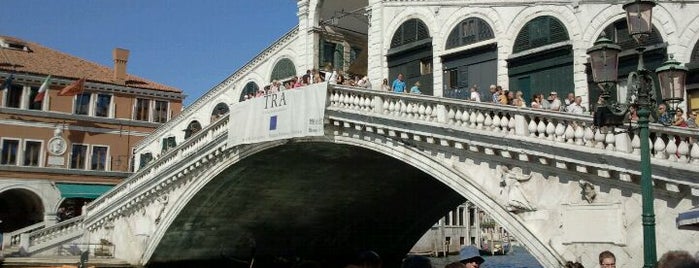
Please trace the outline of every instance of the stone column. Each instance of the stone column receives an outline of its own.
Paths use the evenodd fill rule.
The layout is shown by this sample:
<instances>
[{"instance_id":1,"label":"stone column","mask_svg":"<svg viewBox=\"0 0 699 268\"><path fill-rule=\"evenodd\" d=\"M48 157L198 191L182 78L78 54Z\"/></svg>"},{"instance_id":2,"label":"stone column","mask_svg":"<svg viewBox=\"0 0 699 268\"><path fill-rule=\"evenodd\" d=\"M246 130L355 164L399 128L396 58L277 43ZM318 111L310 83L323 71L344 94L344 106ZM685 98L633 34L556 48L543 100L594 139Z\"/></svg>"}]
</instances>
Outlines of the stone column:
<instances>
[{"instance_id":1,"label":"stone column","mask_svg":"<svg viewBox=\"0 0 699 268\"><path fill-rule=\"evenodd\" d=\"M368 51L367 72L371 83L374 88L380 88L383 80L387 75L387 71L383 55L386 51L383 51L383 4L381 0L369 0L368 10L368 14L370 14L369 20L368 39L368 45L367 47Z\"/></svg>"}]
</instances>

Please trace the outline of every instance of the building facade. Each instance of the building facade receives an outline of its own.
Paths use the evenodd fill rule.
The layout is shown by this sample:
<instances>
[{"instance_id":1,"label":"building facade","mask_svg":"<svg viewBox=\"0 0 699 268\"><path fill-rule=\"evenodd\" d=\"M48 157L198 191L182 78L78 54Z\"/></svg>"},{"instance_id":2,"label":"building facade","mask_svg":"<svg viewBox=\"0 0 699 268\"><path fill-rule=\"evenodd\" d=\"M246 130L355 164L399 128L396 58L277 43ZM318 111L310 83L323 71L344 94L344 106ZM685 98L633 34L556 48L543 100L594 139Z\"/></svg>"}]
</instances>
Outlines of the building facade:
<instances>
[{"instance_id":1,"label":"building facade","mask_svg":"<svg viewBox=\"0 0 699 268\"><path fill-rule=\"evenodd\" d=\"M117 49L113 50L114 68L104 66L31 42L8 36L0 36L0 78L3 86L0 96L0 208L0 234L33 225L44 226L81 214L82 204L90 201L120 182L132 172L134 165L132 150L136 143L181 111L184 97L181 90L125 73L129 50ZM76 82L82 78L86 79L81 89L72 96L58 96L60 90ZM44 82L48 86L43 98L36 98Z\"/></svg>"}]
</instances>

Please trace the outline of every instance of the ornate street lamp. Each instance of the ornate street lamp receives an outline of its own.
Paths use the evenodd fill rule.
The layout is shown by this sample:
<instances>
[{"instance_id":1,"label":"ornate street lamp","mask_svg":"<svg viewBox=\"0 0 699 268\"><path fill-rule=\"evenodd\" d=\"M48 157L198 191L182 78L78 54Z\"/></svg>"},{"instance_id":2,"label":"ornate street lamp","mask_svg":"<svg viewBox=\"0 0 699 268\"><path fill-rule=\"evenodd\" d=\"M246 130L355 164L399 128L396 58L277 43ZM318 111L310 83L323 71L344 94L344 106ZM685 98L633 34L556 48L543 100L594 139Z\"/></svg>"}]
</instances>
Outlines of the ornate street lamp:
<instances>
[{"instance_id":1,"label":"ornate street lamp","mask_svg":"<svg viewBox=\"0 0 699 268\"><path fill-rule=\"evenodd\" d=\"M637 0L623 5L626 12L629 32L636 41L639 60L637 70L629 74L628 85L628 90L634 94L636 98L630 98L628 104L609 103L609 90L616 84L618 65L618 55L621 49L604 36L600 37L592 48L586 50L589 56L594 81L601 89L601 99L596 110L594 124L598 127L622 125L630 106L637 106L638 124L640 139L641 159L640 163L641 167L642 218L644 242L644 267L649 268L655 267L657 261L653 188L650 158L649 131L648 125L651 112L656 110L655 90L654 81L651 71L646 69L643 62L644 43L652 31L652 8L656 5L654 1L642 0ZM669 113L662 116L673 116L678 104L684 99L685 83L687 68L682 66L671 58L656 70L664 99L662 101L671 105Z\"/></svg>"}]
</instances>

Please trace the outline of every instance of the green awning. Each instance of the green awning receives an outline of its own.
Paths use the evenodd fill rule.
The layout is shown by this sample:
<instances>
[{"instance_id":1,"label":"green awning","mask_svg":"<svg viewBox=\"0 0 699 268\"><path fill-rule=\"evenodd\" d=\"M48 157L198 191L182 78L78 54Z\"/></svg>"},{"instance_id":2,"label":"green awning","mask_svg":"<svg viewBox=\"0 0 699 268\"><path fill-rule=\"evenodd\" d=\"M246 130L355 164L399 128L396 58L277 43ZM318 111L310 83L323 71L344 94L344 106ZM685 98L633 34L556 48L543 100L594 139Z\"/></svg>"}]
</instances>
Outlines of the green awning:
<instances>
[{"instance_id":1,"label":"green awning","mask_svg":"<svg viewBox=\"0 0 699 268\"><path fill-rule=\"evenodd\" d=\"M59 189L63 198L84 198L95 199L112 188L112 185L105 185L83 184L59 183L56 183L56 185Z\"/></svg>"}]
</instances>

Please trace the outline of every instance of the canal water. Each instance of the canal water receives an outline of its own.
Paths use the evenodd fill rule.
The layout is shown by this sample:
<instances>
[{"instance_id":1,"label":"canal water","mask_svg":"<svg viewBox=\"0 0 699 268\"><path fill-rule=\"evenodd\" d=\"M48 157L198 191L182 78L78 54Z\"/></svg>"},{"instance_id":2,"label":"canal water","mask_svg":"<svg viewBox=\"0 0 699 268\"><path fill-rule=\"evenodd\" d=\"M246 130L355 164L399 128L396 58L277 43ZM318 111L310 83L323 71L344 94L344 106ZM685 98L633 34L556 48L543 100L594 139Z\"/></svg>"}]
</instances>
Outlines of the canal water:
<instances>
[{"instance_id":1,"label":"canal water","mask_svg":"<svg viewBox=\"0 0 699 268\"><path fill-rule=\"evenodd\" d=\"M524 247L518 246L514 246L509 254L500 256L483 256L485 262L479 267L492 268L541 268L543 267ZM435 257L431 258L434 268L443 268L447 264L459 260L459 255L451 255L447 257Z\"/></svg>"}]
</instances>

